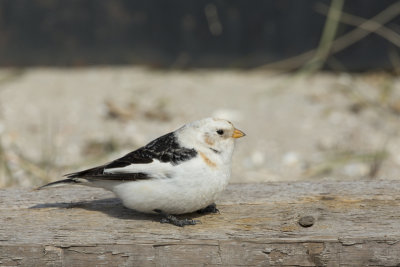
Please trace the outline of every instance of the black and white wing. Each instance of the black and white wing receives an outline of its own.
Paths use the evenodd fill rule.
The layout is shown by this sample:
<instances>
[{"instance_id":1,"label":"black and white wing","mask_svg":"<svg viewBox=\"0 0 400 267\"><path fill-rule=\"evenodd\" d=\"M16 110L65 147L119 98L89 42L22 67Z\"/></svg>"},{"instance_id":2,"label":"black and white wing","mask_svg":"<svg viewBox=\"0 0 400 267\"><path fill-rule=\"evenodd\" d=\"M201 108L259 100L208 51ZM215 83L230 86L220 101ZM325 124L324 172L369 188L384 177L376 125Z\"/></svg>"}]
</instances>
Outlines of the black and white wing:
<instances>
[{"instance_id":1,"label":"black and white wing","mask_svg":"<svg viewBox=\"0 0 400 267\"><path fill-rule=\"evenodd\" d=\"M154 140L145 146L138 149L120 158L106 164L85 170L65 175L67 179L47 184L41 188L69 183L95 182L96 180L121 181L132 181L156 178L164 178L168 177L172 167L195 157L198 153L192 148L185 148L180 146L174 133L171 132Z\"/></svg>"},{"instance_id":2,"label":"black and white wing","mask_svg":"<svg viewBox=\"0 0 400 267\"><path fill-rule=\"evenodd\" d=\"M86 170L66 175L69 178L82 178L95 179L118 180L131 180L148 179L154 176L162 176L163 169L159 166L164 165L168 168L172 166L191 159L197 155L197 152L191 148L185 148L180 146L174 133L172 132L158 138L154 140L145 146L131 152L126 155L107 164ZM153 173L158 170L160 173ZM159 164L161 163L167 163L169 164Z\"/></svg>"}]
</instances>

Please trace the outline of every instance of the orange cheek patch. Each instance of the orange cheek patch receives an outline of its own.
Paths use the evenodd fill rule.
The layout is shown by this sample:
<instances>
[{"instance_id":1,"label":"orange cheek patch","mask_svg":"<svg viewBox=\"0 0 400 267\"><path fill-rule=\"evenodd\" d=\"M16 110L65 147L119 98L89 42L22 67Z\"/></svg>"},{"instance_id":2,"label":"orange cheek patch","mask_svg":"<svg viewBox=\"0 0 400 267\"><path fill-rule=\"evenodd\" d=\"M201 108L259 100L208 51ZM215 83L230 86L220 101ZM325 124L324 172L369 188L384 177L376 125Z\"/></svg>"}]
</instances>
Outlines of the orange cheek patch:
<instances>
[{"instance_id":1,"label":"orange cheek patch","mask_svg":"<svg viewBox=\"0 0 400 267\"><path fill-rule=\"evenodd\" d=\"M207 135L204 140L206 144L211 145L211 146L215 144L214 143Z\"/></svg>"},{"instance_id":2,"label":"orange cheek patch","mask_svg":"<svg viewBox=\"0 0 400 267\"><path fill-rule=\"evenodd\" d=\"M207 165L211 167L216 167L216 164L212 161L205 155L201 152L199 152L200 155Z\"/></svg>"}]
</instances>

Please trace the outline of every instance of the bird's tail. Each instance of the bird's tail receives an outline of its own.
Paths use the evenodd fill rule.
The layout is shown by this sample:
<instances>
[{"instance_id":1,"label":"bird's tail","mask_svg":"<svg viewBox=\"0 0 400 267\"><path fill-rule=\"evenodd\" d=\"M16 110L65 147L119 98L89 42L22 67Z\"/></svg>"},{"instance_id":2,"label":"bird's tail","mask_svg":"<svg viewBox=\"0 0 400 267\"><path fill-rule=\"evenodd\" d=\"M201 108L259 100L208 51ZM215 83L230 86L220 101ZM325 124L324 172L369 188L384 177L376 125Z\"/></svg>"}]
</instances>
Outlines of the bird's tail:
<instances>
[{"instance_id":1,"label":"bird's tail","mask_svg":"<svg viewBox=\"0 0 400 267\"><path fill-rule=\"evenodd\" d=\"M62 186L68 184L80 184L88 181L86 179L68 178L66 179L65 179L49 183L38 188L35 190L40 190L46 188Z\"/></svg>"}]
</instances>

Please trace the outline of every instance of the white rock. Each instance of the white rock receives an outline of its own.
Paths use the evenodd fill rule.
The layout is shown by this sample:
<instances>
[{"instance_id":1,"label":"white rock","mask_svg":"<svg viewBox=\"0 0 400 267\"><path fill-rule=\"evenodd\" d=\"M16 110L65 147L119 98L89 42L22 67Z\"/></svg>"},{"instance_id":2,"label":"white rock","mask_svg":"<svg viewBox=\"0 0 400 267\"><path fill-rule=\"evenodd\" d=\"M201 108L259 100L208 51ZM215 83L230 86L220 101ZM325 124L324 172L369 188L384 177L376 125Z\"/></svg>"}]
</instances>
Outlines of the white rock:
<instances>
[{"instance_id":1,"label":"white rock","mask_svg":"<svg viewBox=\"0 0 400 267\"><path fill-rule=\"evenodd\" d=\"M367 164L363 163L351 163L344 166L343 171L345 175L353 177L364 176L368 174L370 170Z\"/></svg>"},{"instance_id":2,"label":"white rock","mask_svg":"<svg viewBox=\"0 0 400 267\"><path fill-rule=\"evenodd\" d=\"M263 165L263 164L265 160L265 158L264 154L258 151L256 151L252 153L251 158L253 164L258 167L259 166Z\"/></svg>"},{"instance_id":3,"label":"white rock","mask_svg":"<svg viewBox=\"0 0 400 267\"><path fill-rule=\"evenodd\" d=\"M285 154L282 159L282 164L285 166L294 166L299 164L300 162L300 158L297 152L292 151Z\"/></svg>"}]
</instances>

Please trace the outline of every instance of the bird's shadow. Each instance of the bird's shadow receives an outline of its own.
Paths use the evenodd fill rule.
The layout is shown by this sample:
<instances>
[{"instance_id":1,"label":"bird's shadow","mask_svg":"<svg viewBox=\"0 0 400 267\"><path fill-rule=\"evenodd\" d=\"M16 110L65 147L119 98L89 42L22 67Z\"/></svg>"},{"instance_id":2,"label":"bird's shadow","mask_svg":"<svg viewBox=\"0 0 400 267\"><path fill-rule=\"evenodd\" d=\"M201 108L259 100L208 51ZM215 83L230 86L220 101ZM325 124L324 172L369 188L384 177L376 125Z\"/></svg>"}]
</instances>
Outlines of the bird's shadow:
<instances>
[{"instance_id":1,"label":"bird's shadow","mask_svg":"<svg viewBox=\"0 0 400 267\"><path fill-rule=\"evenodd\" d=\"M127 220L136 220L161 221L162 216L158 214L147 214L143 213L130 209L126 208L118 198L105 198L107 199L92 200L88 201L68 202L47 203L39 204L29 207L29 209L43 209L50 208L67 209L71 209L75 208L84 209L90 211L101 212L111 217ZM203 215L196 213L193 213L176 216L181 218L193 219Z\"/></svg>"}]
</instances>

